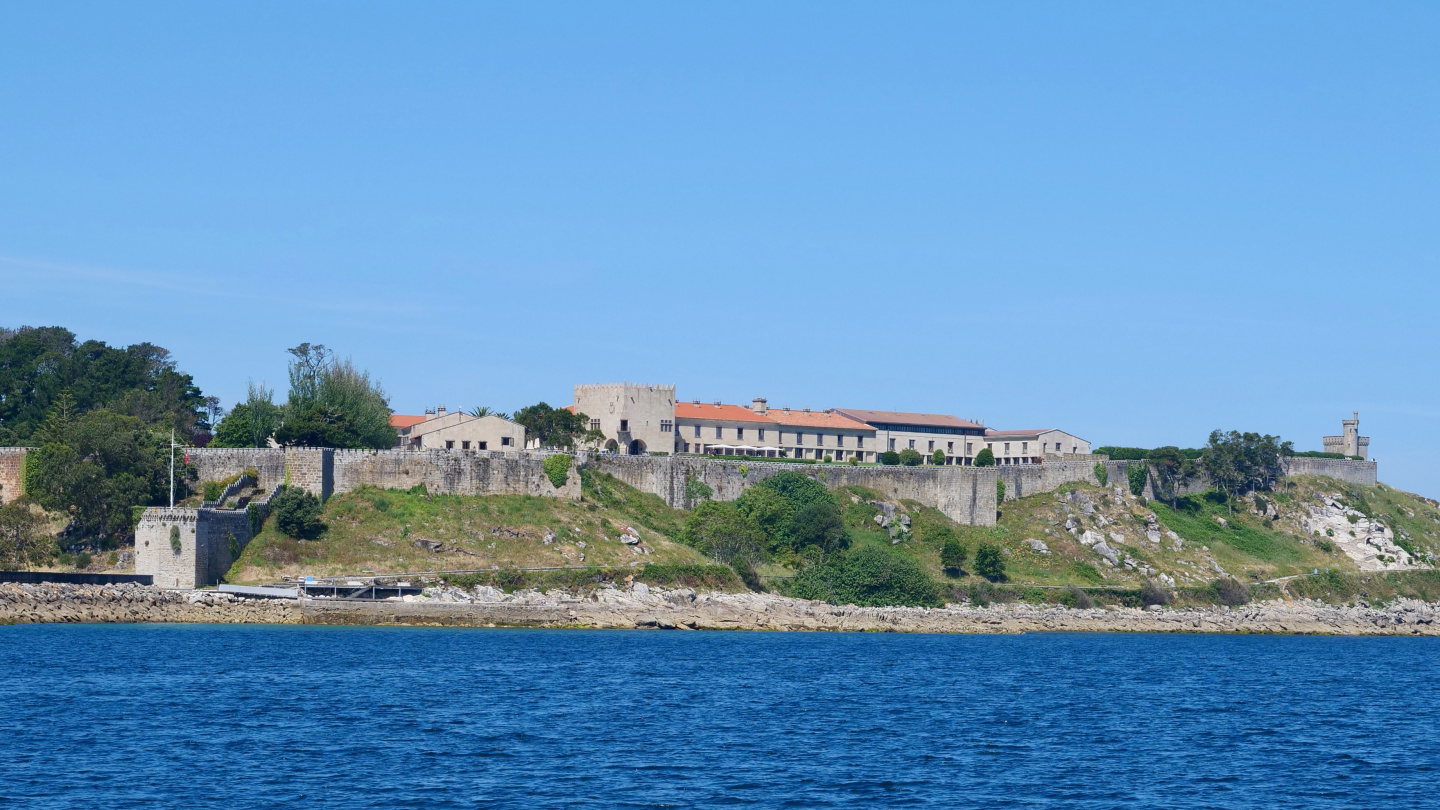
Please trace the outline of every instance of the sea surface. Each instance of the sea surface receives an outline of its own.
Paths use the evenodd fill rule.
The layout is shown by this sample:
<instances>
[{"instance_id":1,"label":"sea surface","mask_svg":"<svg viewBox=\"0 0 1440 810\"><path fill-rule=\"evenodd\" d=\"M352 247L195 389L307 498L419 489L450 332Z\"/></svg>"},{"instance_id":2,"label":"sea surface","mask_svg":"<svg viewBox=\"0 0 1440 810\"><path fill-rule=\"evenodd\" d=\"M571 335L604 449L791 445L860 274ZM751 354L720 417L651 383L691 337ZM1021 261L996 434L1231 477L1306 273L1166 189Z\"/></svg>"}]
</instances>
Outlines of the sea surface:
<instances>
[{"instance_id":1,"label":"sea surface","mask_svg":"<svg viewBox=\"0 0 1440 810\"><path fill-rule=\"evenodd\" d=\"M1440 808L1440 639L1048 634L989 636L158 625L25 625L0 627L0 807L383 807L937 807Z\"/></svg>"}]
</instances>

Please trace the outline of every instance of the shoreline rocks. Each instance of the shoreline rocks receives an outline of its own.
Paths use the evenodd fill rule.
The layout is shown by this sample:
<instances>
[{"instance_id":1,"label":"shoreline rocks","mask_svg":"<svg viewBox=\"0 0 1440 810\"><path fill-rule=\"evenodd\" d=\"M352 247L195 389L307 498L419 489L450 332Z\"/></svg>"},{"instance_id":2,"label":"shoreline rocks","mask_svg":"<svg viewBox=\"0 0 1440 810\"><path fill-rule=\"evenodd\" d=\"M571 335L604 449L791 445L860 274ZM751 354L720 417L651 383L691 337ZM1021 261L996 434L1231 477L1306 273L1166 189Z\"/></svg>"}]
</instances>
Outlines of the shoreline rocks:
<instances>
[{"instance_id":1,"label":"shoreline rocks","mask_svg":"<svg viewBox=\"0 0 1440 810\"><path fill-rule=\"evenodd\" d=\"M493 588L431 588L423 596L384 601L292 600L247 599L210 591L171 591L136 585L98 586L0 583L0 624L72 622L152 622L620 628L949 633L1118 632L1243 633L1354 635L1440 635L1440 605L1402 600L1382 608L1330 605L1308 600L1256 603L1236 608L1139 609L1106 607L1082 609L1014 603L977 607L963 605L929 608L838 606L768 594L696 592L688 589L606 588L587 594L523 591L507 594Z\"/></svg>"}]
</instances>

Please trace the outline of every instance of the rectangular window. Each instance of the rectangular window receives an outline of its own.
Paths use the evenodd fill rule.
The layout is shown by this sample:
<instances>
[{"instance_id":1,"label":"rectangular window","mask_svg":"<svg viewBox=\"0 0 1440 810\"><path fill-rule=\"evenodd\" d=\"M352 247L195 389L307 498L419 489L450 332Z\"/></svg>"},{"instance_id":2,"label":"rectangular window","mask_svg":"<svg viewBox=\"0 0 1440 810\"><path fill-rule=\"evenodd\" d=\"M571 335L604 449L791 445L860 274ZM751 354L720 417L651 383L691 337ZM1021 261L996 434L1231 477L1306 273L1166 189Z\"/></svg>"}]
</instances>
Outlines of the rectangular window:
<instances>
[{"instance_id":1,"label":"rectangular window","mask_svg":"<svg viewBox=\"0 0 1440 810\"><path fill-rule=\"evenodd\" d=\"M1010 449L1011 443L1005 441L1004 446L1004 455L1009 457L1010 453Z\"/></svg>"},{"instance_id":2,"label":"rectangular window","mask_svg":"<svg viewBox=\"0 0 1440 810\"><path fill-rule=\"evenodd\" d=\"M471 442L467 440L462 440L462 449L469 450L471 446Z\"/></svg>"},{"instance_id":3,"label":"rectangular window","mask_svg":"<svg viewBox=\"0 0 1440 810\"><path fill-rule=\"evenodd\" d=\"M446 440L445 445L446 449L454 449L454 440Z\"/></svg>"},{"instance_id":4,"label":"rectangular window","mask_svg":"<svg viewBox=\"0 0 1440 810\"><path fill-rule=\"evenodd\" d=\"M892 451L895 449L896 440L893 438L888 439L888 449Z\"/></svg>"},{"instance_id":5,"label":"rectangular window","mask_svg":"<svg viewBox=\"0 0 1440 810\"><path fill-rule=\"evenodd\" d=\"M665 433L672 432L672 425L673 423L669 420L660 420L660 431Z\"/></svg>"},{"instance_id":6,"label":"rectangular window","mask_svg":"<svg viewBox=\"0 0 1440 810\"><path fill-rule=\"evenodd\" d=\"M795 437L797 445L803 445L803 434L797 432Z\"/></svg>"},{"instance_id":7,"label":"rectangular window","mask_svg":"<svg viewBox=\"0 0 1440 810\"><path fill-rule=\"evenodd\" d=\"M502 446L509 446L513 445L513 437L502 437Z\"/></svg>"},{"instance_id":8,"label":"rectangular window","mask_svg":"<svg viewBox=\"0 0 1440 810\"><path fill-rule=\"evenodd\" d=\"M843 434L838 434L836 437L836 443L837 447L844 447L843 439L845 438Z\"/></svg>"},{"instance_id":9,"label":"rectangular window","mask_svg":"<svg viewBox=\"0 0 1440 810\"><path fill-rule=\"evenodd\" d=\"M699 438L701 435L701 426L697 424L694 427L694 437Z\"/></svg>"},{"instance_id":10,"label":"rectangular window","mask_svg":"<svg viewBox=\"0 0 1440 810\"><path fill-rule=\"evenodd\" d=\"M601 428L601 424L599 419L590 419L590 430L595 431L599 431Z\"/></svg>"},{"instance_id":11,"label":"rectangular window","mask_svg":"<svg viewBox=\"0 0 1440 810\"><path fill-rule=\"evenodd\" d=\"M967 442L965 446L966 450L965 451L967 456L972 455L973 453L973 443Z\"/></svg>"},{"instance_id":12,"label":"rectangular window","mask_svg":"<svg viewBox=\"0 0 1440 810\"><path fill-rule=\"evenodd\" d=\"M954 441L948 441L946 449L948 454L953 454L954 446Z\"/></svg>"},{"instance_id":13,"label":"rectangular window","mask_svg":"<svg viewBox=\"0 0 1440 810\"><path fill-rule=\"evenodd\" d=\"M715 438L719 439L723 438L723 428L719 426L715 426Z\"/></svg>"},{"instance_id":14,"label":"rectangular window","mask_svg":"<svg viewBox=\"0 0 1440 810\"><path fill-rule=\"evenodd\" d=\"M856 436L856 448L864 448L864 436Z\"/></svg>"},{"instance_id":15,"label":"rectangular window","mask_svg":"<svg viewBox=\"0 0 1440 810\"><path fill-rule=\"evenodd\" d=\"M935 444L933 440L928 441L928 451L933 453Z\"/></svg>"},{"instance_id":16,"label":"rectangular window","mask_svg":"<svg viewBox=\"0 0 1440 810\"><path fill-rule=\"evenodd\" d=\"M757 429L758 435L758 441L765 441L765 429L761 428Z\"/></svg>"},{"instance_id":17,"label":"rectangular window","mask_svg":"<svg viewBox=\"0 0 1440 810\"><path fill-rule=\"evenodd\" d=\"M478 449L482 450L486 450L489 442L484 441L478 442Z\"/></svg>"},{"instance_id":18,"label":"rectangular window","mask_svg":"<svg viewBox=\"0 0 1440 810\"><path fill-rule=\"evenodd\" d=\"M823 434L815 433L816 445L818 447L824 447Z\"/></svg>"},{"instance_id":19,"label":"rectangular window","mask_svg":"<svg viewBox=\"0 0 1440 810\"><path fill-rule=\"evenodd\" d=\"M620 422L620 426L619 430L622 432L629 432L628 420L621 419Z\"/></svg>"},{"instance_id":20,"label":"rectangular window","mask_svg":"<svg viewBox=\"0 0 1440 810\"><path fill-rule=\"evenodd\" d=\"M1028 442L1022 442L1022 454L1028 453Z\"/></svg>"},{"instance_id":21,"label":"rectangular window","mask_svg":"<svg viewBox=\"0 0 1440 810\"><path fill-rule=\"evenodd\" d=\"M908 448L910 449L914 449L915 447L915 441L917 440L911 439L909 440L908 441Z\"/></svg>"},{"instance_id":22,"label":"rectangular window","mask_svg":"<svg viewBox=\"0 0 1440 810\"><path fill-rule=\"evenodd\" d=\"M743 440L744 436L743 431L744 429L740 427L736 427L736 441Z\"/></svg>"}]
</instances>

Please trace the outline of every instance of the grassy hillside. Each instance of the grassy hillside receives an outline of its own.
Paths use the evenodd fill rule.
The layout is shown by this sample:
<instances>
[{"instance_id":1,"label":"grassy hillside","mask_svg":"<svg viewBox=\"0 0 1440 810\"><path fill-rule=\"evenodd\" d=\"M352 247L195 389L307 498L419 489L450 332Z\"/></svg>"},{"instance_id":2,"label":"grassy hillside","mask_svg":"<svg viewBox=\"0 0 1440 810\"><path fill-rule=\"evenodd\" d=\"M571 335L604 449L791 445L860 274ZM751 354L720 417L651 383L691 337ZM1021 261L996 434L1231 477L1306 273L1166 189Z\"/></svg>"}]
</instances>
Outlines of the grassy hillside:
<instances>
[{"instance_id":1,"label":"grassy hillside","mask_svg":"<svg viewBox=\"0 0 1440 810\"><path fill-rule=\"evenodd\" d=\"M641 493L605 475L584 472L584 502L525 496L456 496L364 488L332 497L324 506L323 520L328 527L319 540L301 541L282 535L270 519L226 575L231 583L275 582L282 576L409 573L424 571L662 564L701 564L709 562L694 550L672 541L685 513L668 507L658 497ZM627 526L642 538L638 546L621 542Z\"/></svg>"},{"instance_id":2,"label":"grassy hillside","mask_svg":"<svg viewBox=\"0 0 1440 810\"><path fill-rule=\"evenodd\" d=\"M999 584L1014 596L1036 586L1096 588L1096 593L1133 594L1149 579L1204 601L1214 580L1230 576L1247 584L1327 570L1353 574L1356 565L1328 539L1306 532L1305 518L1331 498L1387 524L1414 554L1440 553L1440 509L1435 502L1383 486L1361 487L1326 479L1296 478L1283 490L1227 505L1212 496L1192 496L1172 505L1138 499L1122 488L1070 484L1060 490L1005 503L995 527L963 526L913 501L890 502L858 486L837 491L852 547L882 548L914 560L940 587L940 595L953 599L991 587L973 572L977 548L986 543L1002 549L1007 575ZM270 521L229 572L229 582L270 582L288 576L592 566L693 566L712 562L682 542L686 513L603 474L584 470L581 502L519 496L460 497L367 488L334 497L324 507L327 530L320 540L300 541L282 536ZM1407 594L1368 574L1332 588L1337 597L1357 598L1365 592ZM778 558L757 567L767 586L786 590L797 571ZM939 550L948 535L960 539L970 559L960 571L942 569ZM1310 580L1302 589L1307 597L1327 592L1322 580ZM628 526L643 538L638 547L621 542ZM593 575L554 574L548 579L558 584ZM1041 590L1031 595L1053 601L1057 592ZM889 516L894 529L881 527L876 515ZM488 574L464 581L504 581ZM1280 586L1264 586L1257 593L1279 592Z\"/></svg>"}]
</instances>

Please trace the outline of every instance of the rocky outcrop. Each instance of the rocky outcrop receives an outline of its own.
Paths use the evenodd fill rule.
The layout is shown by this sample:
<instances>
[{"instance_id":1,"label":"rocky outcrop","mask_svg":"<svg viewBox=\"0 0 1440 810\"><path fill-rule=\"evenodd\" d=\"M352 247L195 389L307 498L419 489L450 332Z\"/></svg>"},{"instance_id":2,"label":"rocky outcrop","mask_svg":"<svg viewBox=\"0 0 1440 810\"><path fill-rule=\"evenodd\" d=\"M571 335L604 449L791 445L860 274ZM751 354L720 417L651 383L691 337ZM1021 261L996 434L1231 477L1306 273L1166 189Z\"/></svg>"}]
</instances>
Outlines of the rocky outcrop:
<instances>
[{"instance_id":1,"label":"rocky outcrop","mask_svg":"<svg viewBox=\"0 0 1440 810\"><path fill-rule=\"evenodd\" d=\"M638 583L633 589L607 588L588 594L524 591L507 594L491 587L427 589L423 596L375 602L327 600L256 600L205 591L167 591L142 586L0 585L0 623L73 622L171 622L626 628L806 631L884 631L937 633L1146 632L1377 635L1440 635L1440 605L1404 600L1385 607L1337 606L1311 601L1268 602L1236 608L1147 609L1107 608L1079 609L1021 604L927 608L837 606L767 594L699 593L689 589L661 590Z\"/></svg>"},{"instance_id":2,"label":"rocky outcrop","mask_svg":"<svg viewBox=\"0 0 1440 810\"><path fill-rule=\"evenodd\" d=\"M1329 537L1363 571L1404 570L1419 567L1409 553L1397 545L1391 528L1342 503L1334 496L1327 496L1320 507L1310 507L1308 516L1302 522L1306 531L1317 537Z\"/></svg>"},{"instance_id":3,"label":"rocky outcrop","mask_svg":"<svg viewBox=\"0 0 1440 810\"><path fill-rule=\"evenodd\" d=\"M300 623L299 605L292 601L251 600L211 591L173 591L132 584L98 586L49 583L41 584L0 583L0 624L27 623L123 623L156 622L213 623Z\"/></svg>"}]
</instances>

